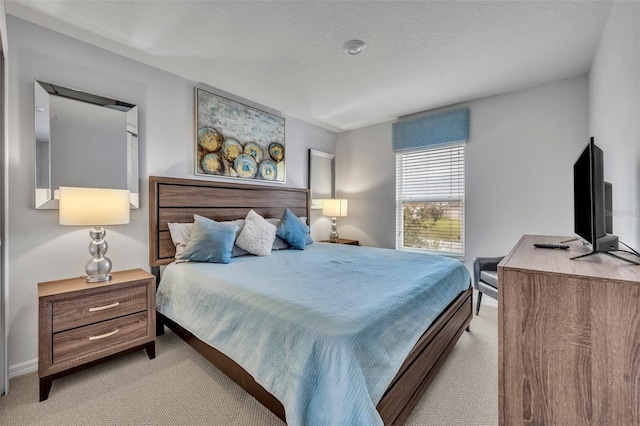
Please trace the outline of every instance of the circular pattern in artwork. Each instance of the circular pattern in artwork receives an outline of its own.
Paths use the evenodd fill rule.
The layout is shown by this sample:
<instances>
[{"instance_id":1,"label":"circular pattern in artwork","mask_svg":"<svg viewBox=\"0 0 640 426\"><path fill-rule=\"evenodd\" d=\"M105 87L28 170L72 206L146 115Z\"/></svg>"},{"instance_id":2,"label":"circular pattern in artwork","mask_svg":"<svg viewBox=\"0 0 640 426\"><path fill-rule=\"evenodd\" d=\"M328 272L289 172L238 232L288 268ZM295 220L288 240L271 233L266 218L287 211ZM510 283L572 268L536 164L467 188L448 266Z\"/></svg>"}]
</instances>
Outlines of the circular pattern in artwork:
<instances>
[{"instance_id":1,"label":"circular pattern in artwork","mask_svg":"<svg viewBox=\"0 0 640 426\"><path fill-rule=\"evenodd\" d=\"M222 145L222 154L227 161L233 162L238 155L242 154L243 149L240 143L236 140L231 138L227 138Z\"/></svg>"},{"instance_id":2,"label":"circular pattern in artwork","mask_svg":"<svg viewBox=\"0 0 640 426\"><path fill-rule=\"evenodd\" d=\"M269 180L272 181L277 179L277 168L276 164L272 161L267 159L263 161L259 164L258 171L258 178L265 180Z\"/></svg>"},{"instance_id":3,"label":"circular pattern in artwork","mask_svg":"<svg viewBox=\"0 0 640 426\"><path fill-rule=\"evenodd\" d=\"M263 153L262 149L257 143L253 142L247 142L244 148L244 149L243 153L246 154L251 155L255 159L257 163L261 162L263 157Z\"/></svg>"},{"instance_id":4,"label":"circular pattern in artwork","mask_svg":"<svg viewBox=\"0 0 640 426\"><path fill-rule=\"evenodd\" d=\"M238 176L244 178L254 178L257 173L257 164L254 158L247 154L240 154L235 158L234 163L234 168Z\"/></svg>"},{"instance_id":5,"label":"circular pattern in artwork","mask_svg":"<svg viewBox=\"0 0 640 426\"><path fill-rule=\"evenodd\" d=\"M204 155L201 161L201 166L204 172L208 174L214 174L218 175L223 173L224 168L222 160L217 153L211 153Z\"/></svg>"},{"instance_id":6,"label":"circular pattern in artwork","mask_svg":"<svg viewBox=\"0 0 640 426\"><path fill-rule=\"evenodd\" d=\"M269 154L272 159L276 162L279 162L283 160L284 156L284 149L283 145L277 142L274 142L269 145Z\"/></svg>"},{"instance_id":7,"label":"circular pattern in artwork","mask_svg":"<svg viewBox=\"0 0 640 426\"><path fill-rule=\"evenodd\" d=\"M201 127L198 132L198 143L201 148L208 152L215 152L219 151L222 145L223 141L223 137L221 133L217 129L210 127Z\"/></svg>"}]
</instances>

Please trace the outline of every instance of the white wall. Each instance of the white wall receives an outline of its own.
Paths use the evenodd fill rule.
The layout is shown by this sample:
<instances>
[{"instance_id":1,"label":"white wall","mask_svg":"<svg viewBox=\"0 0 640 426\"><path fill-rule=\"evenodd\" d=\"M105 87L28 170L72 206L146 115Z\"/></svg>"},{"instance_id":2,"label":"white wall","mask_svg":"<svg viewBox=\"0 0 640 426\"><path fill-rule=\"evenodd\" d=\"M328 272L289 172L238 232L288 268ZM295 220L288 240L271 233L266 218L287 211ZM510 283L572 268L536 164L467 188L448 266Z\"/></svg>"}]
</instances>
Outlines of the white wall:
<instances>
[{"instance_id":1,"label":"white wall","mask_svg":"<svg viewBox=\"0 0 640 426\"><path fill-rule=\"evenodd\" d=\"M589 129L599 147L603 149L605 157L605 179L613 184L613 231L622 241L640 250L640 2L614 2L589 75Z\"/></svg>"},{"instance_id":2,"label":"white wall","mask_svg":"<svg viewBox=\"0 0 640 426\"><path fill-rule=\"evenodd\" d=\"M580 76L524 90L475 100L455 106L467 106L470 111L470 139L465 148L466 174L466 265L473 257L505 255L523 234L573 235L573 164L588 140L588 81L586 76ZM337 153L337 185L338 195L349 199L349 216L341 219L341 236L360 240L362 244L383 247L395 247L395 158L391 148L391 122L338 134Z\"/></svg>"},{"instance_id":3,"label":"white wall","mask_svg":"<svg viewBox=\"0 0 640 426\"><path fill-rule=\"evenodd\" d=\"M336 188L337 196L348 200L348 216L338 219L339 230L341 238L358 239L361 245L390 248L395 248L395 155L391 149L391 123L387 122L341 133L338 136L338 143L336 151Z\"/></svg>"},{"instance_id":4,"label":"white wall","mask_svg":"<svg viewBox=\"0 0 640 426\"><path fill-rule=\"evenodd\" d=\"M141 267L148 270L148 175L155 175L194 178L194 82L117 55L8 15L9 56L8 61L9 131L8 170L9 176L8 237L9 257L9 315L8 334L9 364L14 372L25 366L27 371L33 368L32 362L37 355L37 282L81 276L89 256L87 249L89 241L88 229L58 226L57 210L34 210L35 158L33 80L37 79L128 102L139 106L139 134L141 209L132 211L130 225L107 227L110 257L116 270ZM336 134L287 116L286 126L287 172L286 187L307 187L307 160L309 148L335 152Z\"/></svg>"}]
</instances>

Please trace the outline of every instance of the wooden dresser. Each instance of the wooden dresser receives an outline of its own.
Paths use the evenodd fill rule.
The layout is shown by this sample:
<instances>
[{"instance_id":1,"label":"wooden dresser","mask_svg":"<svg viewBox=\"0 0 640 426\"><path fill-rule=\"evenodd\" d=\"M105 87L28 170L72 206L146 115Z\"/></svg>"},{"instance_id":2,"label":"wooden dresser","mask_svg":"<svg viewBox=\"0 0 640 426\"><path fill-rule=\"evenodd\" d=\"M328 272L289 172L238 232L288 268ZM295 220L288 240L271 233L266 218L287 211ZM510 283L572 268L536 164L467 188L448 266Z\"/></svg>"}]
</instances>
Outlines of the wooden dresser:
<instances>
[{"instance_id":1,"label":"wooden dresser","mask_svg":"<svg viewBox=\"0 0 640 426\"><path fill-rule=\"evenodd\" d=\"M53 380L115 356L145 348L150 359L155 358L155 277L140 269L112 273L111 281L98 283L87 283L85 277L41 283L38 284L39 308L39 359L40 401L47 399Z\"/></svg>"},{"instance_id":2,"label":"wooden dresser","mask_svg":"<svg viewBox=\"0 0 640 426\"><path fill-rule=\"evenodd\" d=\"M589 251L578 242L570 242L570 250L534 249L533 242L558 243L568 238L525 235L499 265L498 331L499 335L499 425L640 425L640 267L602 254L574 260L568 258Z\"/></svg>"}]
</instances>

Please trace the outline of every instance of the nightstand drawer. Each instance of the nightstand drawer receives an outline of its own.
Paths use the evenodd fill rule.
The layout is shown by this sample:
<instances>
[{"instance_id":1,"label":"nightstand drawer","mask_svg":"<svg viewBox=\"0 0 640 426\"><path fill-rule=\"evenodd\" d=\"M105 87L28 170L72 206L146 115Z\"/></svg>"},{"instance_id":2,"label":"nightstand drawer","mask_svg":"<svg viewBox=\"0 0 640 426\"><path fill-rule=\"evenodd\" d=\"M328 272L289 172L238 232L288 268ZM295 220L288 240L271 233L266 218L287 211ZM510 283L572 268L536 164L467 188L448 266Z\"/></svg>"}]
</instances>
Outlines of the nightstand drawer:
<instances>
[{"instance_id":1,"label":"nightstand drawer","mask_svg":"<svg viewBox=\"0 0 640 426\"><path fill-rule=\"evenodd\" d=\"M118 345L129 345L132 341L146 337L148 329L147 324L147 312L143 312L123 317L59 333L53 334L53 365L76 359L81 363L85 357L93 357L94 353L102 351L115 352Z\"/></svg>"},{"instance_id":2,"label":"nightstand drawer","mask_svg":"<svg viewBox=\"0 0 640 426\"><path fill-rule=\"evenodd\" d=\"M52 303L52 322L54 333L134 313L147 310L147 285L138 285L132 287L98 293L66 300L57 301Z\"/></svg>"}]
</instances>

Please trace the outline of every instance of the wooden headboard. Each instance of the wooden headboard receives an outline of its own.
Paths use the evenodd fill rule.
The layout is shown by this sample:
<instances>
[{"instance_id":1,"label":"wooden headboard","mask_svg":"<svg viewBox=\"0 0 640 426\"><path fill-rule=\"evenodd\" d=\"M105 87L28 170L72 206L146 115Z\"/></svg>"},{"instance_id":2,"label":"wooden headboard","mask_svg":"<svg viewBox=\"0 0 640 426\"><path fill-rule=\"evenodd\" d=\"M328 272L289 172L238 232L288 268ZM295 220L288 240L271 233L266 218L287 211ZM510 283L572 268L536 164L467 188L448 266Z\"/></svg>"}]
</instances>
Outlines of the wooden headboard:
<instances>
[{"instance_id":1,"label":"wooden headboard","mask_svg":"<svg viewBox=\"0 0 640 426\"><path fill-rule=\"evenodd\" d=\"M281 218L286 206L297 216L310 216L310 194L308 189L293 188L274 186L239 184L200 180L149 176L149 266L154 267L171 263L174 259L175 249L171 239L168 227L168 222L194 222L193 213L219 221L242 219L252 209L265 218Z\"/></svg>"}]
</instances>

